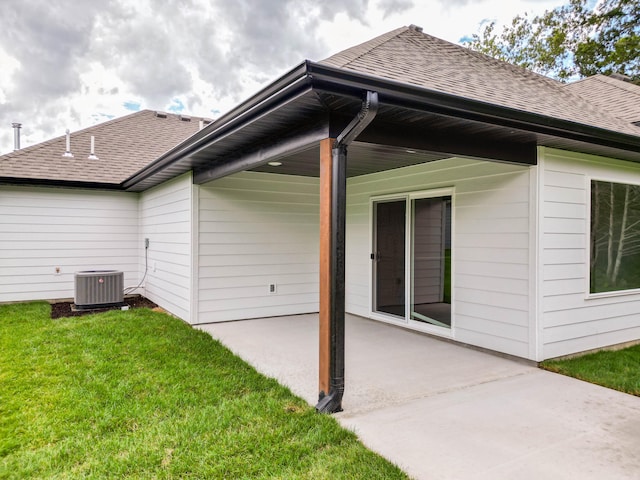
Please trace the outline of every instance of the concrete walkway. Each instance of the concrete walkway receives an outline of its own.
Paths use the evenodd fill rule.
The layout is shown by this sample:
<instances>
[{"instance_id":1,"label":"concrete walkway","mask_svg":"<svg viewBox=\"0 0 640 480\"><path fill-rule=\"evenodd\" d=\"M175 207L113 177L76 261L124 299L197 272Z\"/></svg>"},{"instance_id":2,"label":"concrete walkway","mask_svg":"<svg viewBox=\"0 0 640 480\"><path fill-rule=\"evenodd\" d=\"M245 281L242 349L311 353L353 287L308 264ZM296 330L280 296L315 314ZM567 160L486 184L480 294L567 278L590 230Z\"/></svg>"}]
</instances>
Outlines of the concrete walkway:
<instances>
[{"instance_id":1,"label":"concrete walkway","mask_svg":"<svg viewBox=\"0 0 640 480\"><path fill-rule=\"evenodd\" d=\"M342 425L356 432L365 444L398 465L415 479L640 479L640 398L540 370L526 364L466 348L406 330L348 315L346 329L346 387L342 413L335 415ZM263 373L277 379L313 406L317 401L318 351L318 315L300 315L200 326Z\"/></svg>"}]
</instances>

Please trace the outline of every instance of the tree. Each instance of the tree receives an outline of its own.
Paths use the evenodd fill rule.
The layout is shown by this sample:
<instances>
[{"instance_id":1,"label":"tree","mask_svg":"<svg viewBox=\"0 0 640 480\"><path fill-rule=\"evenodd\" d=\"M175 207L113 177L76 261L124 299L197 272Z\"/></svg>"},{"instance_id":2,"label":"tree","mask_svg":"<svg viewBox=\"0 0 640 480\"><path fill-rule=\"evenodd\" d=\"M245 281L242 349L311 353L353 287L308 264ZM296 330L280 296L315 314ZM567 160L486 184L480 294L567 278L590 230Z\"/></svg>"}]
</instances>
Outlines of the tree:
<instances>
[{"instance_id":1,"label":"tree","mask_svg":"<svg viewBox=\"0 0 640 480\"><path fill-rule=\"evenodd\" d=\"M563 81L573 78L590 76L599 73L607 75L617 73L631 77L634 83L640 84L640 2L636 0L599 0L593 7L589 7L590 0L571 0L567 4L530 19L527 14L517 16L501 32L497 32L495 22L489 23L465 45L475 50L508 62Z\"/></svg>"},{"instance_id":2,"label":"tree","mask_svg":"<svg viewBox=\"0 0 640 480\"><path fill-rule=\"evenodd\" d=\"M591 188L591 293L632 288L640 288L640 186L592 180Z\"/></svg>"}]
</instances>

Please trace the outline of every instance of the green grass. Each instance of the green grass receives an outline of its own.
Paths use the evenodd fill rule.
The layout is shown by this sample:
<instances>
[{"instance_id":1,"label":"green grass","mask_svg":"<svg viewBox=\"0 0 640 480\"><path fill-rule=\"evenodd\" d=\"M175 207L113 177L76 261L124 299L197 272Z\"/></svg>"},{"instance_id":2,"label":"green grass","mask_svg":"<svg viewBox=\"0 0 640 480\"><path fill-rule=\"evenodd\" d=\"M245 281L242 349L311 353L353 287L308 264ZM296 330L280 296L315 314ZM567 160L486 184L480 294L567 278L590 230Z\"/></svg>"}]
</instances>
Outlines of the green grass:
<instances>
[{"instance_id":1,"label":"green grass","mask_svg":"<svg viewBox=\"0 0 640 480\"><path fill-rule=\"evenodd\" d=\"M634 395L640 396L640 345L614 351L602 351L566 360L560 360L546 361L541 364L542 368L617 390Z\"/></svg>"},{"instance_id":2,"label":"green grass","mask_svg":"<svg viewBox=\"0 0 640 480\"><path fill-rule=\"evenodd\" d=\"M380 479L407 478L399 469L366 448L330 416L321 415L272 379L262 376L206 334L164 314L141 309L56 320L49 319L50 307L45 303L0 305L0 478L264 478L289 479L345 478Z\"/></svg>"}]
</instances>

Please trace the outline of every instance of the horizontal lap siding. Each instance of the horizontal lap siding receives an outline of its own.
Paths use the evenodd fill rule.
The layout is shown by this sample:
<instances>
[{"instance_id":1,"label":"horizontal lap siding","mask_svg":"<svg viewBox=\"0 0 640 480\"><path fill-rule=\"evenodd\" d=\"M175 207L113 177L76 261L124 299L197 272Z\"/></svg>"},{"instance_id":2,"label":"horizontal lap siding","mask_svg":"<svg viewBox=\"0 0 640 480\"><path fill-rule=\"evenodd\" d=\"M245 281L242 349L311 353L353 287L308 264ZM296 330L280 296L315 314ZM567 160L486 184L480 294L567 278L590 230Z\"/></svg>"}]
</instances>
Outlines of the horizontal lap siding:
<instances>
[{"instance_id":1,"label":"horizontal lap siding","mask_svg":"<svg viewBox=\"0 0 640 480\"><path fill-rule=\"evenodd\" d=\"M372 196L427 190L446 187L454 187L453 267L454 335L457 340L467 343L523 357L529 357L529 335L530 272L529 193L530 177L529 168L467 159L451 159L349 179L347 192L347 311L368 317L370 310L370 220L369 203Z\"/></svg>"},{"instance_id":2,"label":"horizontal lap siding","mask_svg":"<svg viewBox=\"0 0 640 480\"><path fill-rule=\"evenodd\" d=\"M104 269L123 271L125 282L132 283L138 281L138 195L130 193L95 191L75 189L0 186L0 302L70 298L74 297L74 273L78 271ZM56 274L56 267L60 268L60 274Z\"/></svg>"},{"instance_id":3,"label":"horizontal lap siding","mask_svg":"<svg viewBox=\"0 0 640 480\"><path fill-rule=\"evenodd\" d=\"M318 179L252 172L243 172L199 187L199 265L198 318L200 323L314 312L318 312L319 216L319 184ZM273 282L277 285L276 293L269 293L267 286Z\"/></svg>"},{"instance_id":4,"label":"horizontal lap siding","mask_svg":"<svg viewBox=\"0 0 640 480\"><path fill-rule=\"evenodd\" d=\"M640 167L631 163L550 149L542 149L544 170L543 176L542 233L542 274L541 303L543 358L550 358L634 340L640 338L640 295L636 294L601 298L588 298L589 268L589 217L590 178L640 184Z\"/></svg>"},{"instance_id":5,"label":"horizontal lap siding","mask_svg":"<svg viewBox=\"0 0 640 480\"><path fill-rule=\"evenodd\" d=\"M145 295L160 306L184 320L190 321L191 303L191 243L192 189L191 174L186 174L143 193L140 198L140 234L138 244L141 252L140 259L141 275L144 275L145 266L144 249L144 239L149 237L148 265L144 287Z\"/></svg>"}]
</instances>

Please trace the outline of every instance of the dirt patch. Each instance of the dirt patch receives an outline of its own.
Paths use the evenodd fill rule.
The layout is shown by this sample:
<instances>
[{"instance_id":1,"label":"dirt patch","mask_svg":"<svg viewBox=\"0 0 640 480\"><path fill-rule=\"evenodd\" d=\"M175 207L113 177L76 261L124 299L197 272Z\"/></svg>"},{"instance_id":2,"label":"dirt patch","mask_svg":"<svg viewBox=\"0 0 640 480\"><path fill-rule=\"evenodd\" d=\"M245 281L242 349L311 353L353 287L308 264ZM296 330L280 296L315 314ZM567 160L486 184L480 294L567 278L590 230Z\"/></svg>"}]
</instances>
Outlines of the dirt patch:
<instances>
[{"instance_id":1,"label":"dirt patch","mask_svg":"<svg viewBox=\"0 0 640 480\"><path fill-rule=\"evenodd\" d=\"M73 302L60 302L51 304L51 318L53 319L65 317L78 316L104 312L111 310L118 310L122 308L117 306L111 307L87 310L72 310ZM155 303L142 296L132 296L124 299L124 302L131 308L148 308L153 309L159 307Z\"/></svg>"}]
</instances>

